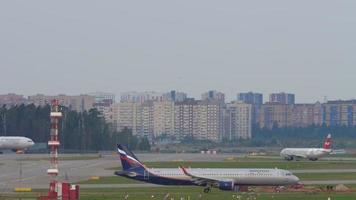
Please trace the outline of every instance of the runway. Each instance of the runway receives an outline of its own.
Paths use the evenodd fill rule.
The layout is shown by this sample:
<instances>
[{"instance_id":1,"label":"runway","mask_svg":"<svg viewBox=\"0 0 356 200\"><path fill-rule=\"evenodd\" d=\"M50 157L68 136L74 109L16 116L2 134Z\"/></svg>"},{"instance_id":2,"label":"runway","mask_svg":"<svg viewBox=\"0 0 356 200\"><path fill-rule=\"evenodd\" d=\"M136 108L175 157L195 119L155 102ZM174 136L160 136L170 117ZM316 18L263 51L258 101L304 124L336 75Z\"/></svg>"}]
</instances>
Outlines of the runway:
<instances>
[{"instance_id":1,"label":"runway","mask_svg":"<svg viewBox=\"0 0 356 200\"><path fill-rule=\"evenodd\" d=\"M27 154L23 155L13 154L4 154L0 156L0 180L0 190L11 190L15 187L47 188L49 180L49 176L45 173L49 165L48 155L40 154ZM60 174L57 180L67 180L70 182L76 182L86 180L93 176L112 176L114 172L113 170L106 170L109 168L120 167L121 163L118 159L117 155L104 155L99 158L85 160L85 159L80 160L62 160L59 162ZM195 161L223 161L228 156L233 156L228 154L213 155L201 154L159 154L159 156L156 154L137 154L141 161L145 162L148 161L170 161L174 160ZM78 159L82 157L97 157L99 154L87 154L83 155L75 154L66 154L59 157L78 157Z\"/></svg>"},{"instance_id":2,"label":"runway","mask_svg":"<svg viewBox=\"0 0 356 200\"><path fill-rule=\"evenodd\" d=\"M42 154L28 154L24 155L12 154L4 154L0 156L0 191L11 191L16 187L28 187L41 189L48 187L49 177L46 173L49 165L48 155ZM101 177L106 176L113 176L114 170L108 170L108 168L112 168L122 166L117 156L118 155L109 154L98 157L98 154L72 155L74 154L61 154L61 158L76 158L68 160L61 160L59 165L60 173L58 180L67 180L73 183L89 179L93 176L97 176ZM201 154L137 154L137 157L144 162L149 161L153 162L158 161L204 161L215 162L222 161L229 157L236 157L236 154L219 154L215 155ZM340 170L336 169L302 169L300 170L290 170L294 173L331 173L356 172L356 169L344 169ZM157 187L157 185L147 184L126 184L84 185L84 184L80 187L85 188L112 187L114 188L135 187ZM334 180L330 181L326 180L320 181L304 181L303 184L356 184L356 180Z\"/></svg>"}]
</instances>

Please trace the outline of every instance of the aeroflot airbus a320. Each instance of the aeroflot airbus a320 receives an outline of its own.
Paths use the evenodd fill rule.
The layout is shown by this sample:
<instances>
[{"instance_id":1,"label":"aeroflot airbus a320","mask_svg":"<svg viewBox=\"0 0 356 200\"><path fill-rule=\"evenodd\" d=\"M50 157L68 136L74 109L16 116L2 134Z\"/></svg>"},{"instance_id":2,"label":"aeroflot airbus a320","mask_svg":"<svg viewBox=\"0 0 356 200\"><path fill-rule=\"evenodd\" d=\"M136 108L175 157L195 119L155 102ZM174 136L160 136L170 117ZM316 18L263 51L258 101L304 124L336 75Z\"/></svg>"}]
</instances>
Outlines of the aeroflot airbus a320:
<instances>
[{"instance_id":1,"label":"aeroflot airbus a320","mask_svg":"<svg viewBox=\"0 0 356 200\"><path fill-rule=\"evenodd\" d=\"M286 170L278 169L233 169L217 168L211 169L186 168L182 167L178 168L161 168L149 169L140 162L137 158L126 146L118 145L118 153L119 153L123 171L115 171L116 175L150 183L164 185L193 185L204 186L204 192L208 193L212 187L220 188L220 190L235 191L237 192L249 186L278 186L293 185L298 183L299 179L290 172Z\"/></svg>"}]
</instances>

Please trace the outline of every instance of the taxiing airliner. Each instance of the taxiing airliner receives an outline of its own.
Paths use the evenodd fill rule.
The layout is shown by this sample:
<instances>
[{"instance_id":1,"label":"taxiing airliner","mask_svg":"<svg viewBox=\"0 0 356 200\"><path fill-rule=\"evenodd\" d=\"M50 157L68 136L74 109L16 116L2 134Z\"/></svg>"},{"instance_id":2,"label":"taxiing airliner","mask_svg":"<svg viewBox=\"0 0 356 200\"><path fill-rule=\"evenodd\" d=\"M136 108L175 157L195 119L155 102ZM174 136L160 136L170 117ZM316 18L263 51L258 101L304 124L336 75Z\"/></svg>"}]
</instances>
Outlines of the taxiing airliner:
<instances>
[{"instance_id":1,"label":"taxiing airliner","mask_svg":"<svg viewBox=\"0 0 356 200\"><path fill-rule=\"evenodd\" d=\"M0 150L4 150L8 149L12 150L16 152L22 152L35 144L32 140L26 137L16 136L1 136L0 139Z\"/></svg>"},{"instance_id":2,"label":"taxiing airliner","mask_svg":"<svg viewBox=\"0 0 356 200\"><path fill-rule=\"evenodd\" d=\"M303 158L308 159L312 161L316 161L319 158L326 155L331 153L332 151L331 147L332 143L331 134L328 134L326 138L324 143L323 148L286 148L281 151L280 154L281 157L289 161L294 160L298 160L296 159Z\"/></svg>"},{"instance_id":3,"label":"taxiing airliner","mask_svg":"<svg viewBox=\"0 0 356 200\"><path fill-rule=\"evenodd\" d=\"M150 169L141 163L138 159L126 146L118 145L118 150L123 170L114 172L116 175L126 177L132 179L160 185L196 185L205 187L203 192L208 193L212 187L219 188L220 190L233 191L237 192L245 189L249 186L282 186L298 184L299 178L295 176L289 171L280 169L245 169L211 168L204 169L196 168L186 168L182 167L172 168L158 168Z\"/></svg>"}]
</instances>

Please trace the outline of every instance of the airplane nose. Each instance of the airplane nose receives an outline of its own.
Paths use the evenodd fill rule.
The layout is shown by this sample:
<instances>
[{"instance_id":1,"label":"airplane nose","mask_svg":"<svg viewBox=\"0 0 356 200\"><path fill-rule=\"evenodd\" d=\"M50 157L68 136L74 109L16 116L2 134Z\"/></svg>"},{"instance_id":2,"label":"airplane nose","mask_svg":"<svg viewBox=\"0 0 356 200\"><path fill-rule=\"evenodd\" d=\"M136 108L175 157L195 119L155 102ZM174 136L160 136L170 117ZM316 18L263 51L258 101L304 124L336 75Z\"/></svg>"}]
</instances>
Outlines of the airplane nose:
<instances>
[{"instance_id":1,"label":"airplane nose","mask_svg":"<svg viewBox=\"0 0 356 200\"><path fill-rule=\"evenodd\" d=\"M294 175L292 179L294 183L298 183L300 179L296 176L295 177Z\"/></svg>"}]
</instances>

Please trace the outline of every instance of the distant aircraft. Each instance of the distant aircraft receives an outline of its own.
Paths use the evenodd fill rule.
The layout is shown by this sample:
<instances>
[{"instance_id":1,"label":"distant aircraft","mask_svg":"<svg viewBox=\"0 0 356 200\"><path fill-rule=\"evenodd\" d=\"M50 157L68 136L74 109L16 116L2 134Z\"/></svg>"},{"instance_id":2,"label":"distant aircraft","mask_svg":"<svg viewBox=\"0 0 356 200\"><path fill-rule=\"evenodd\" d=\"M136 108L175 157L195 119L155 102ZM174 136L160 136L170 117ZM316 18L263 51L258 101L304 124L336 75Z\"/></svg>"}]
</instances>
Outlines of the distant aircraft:
<instances>
[{"instance_id":1,"label":"distant aircraft","mask_svg":"<svg viewBox=\"0 0 356 200\"><path fill-rule=\"evenodd\" d=\"M331 134L328 134L326 138L324 143L323 148L286 148L281 151L280 154L281 157L289 161L291 160L295 160L299 158L304 158L308 159L312 161L316 161L319 158L326 155L331 153L332 151L331 147L332 143Z\"/></svg>"},{"instance_id":2,"label":"distant aircraft","mask_svg":"<svg viewBox=\"0 0 356 200\"><path fill-rule=\"evenodd\" d=\"M178 168L159 168L149 169L141 163L138 159L126 146L118 145L118 153L119 153L123 171L116 171L115 175L126 177L132 179L160 185L196 185L205 187L203 192L208 193L211 189L213 187L228 191L237 191L246 190L250 186L275 186L294 185L298 183L299 179L290 172L286 170L278 169L236 169L214 168L207 169L176 167Z\"/></svg>"},{"instance_id":3,"label":"distant aircraft","mask_svg":"<svg viewBox=\"0 0 356 200\"><path fill-rule=\"evenodd\" d=\"M26 137L16 136L1 136L0 139L0 150L10 149L18 153L20 153L27 149L35 144L32 140Z\"/></svg>"}]
</instances>

